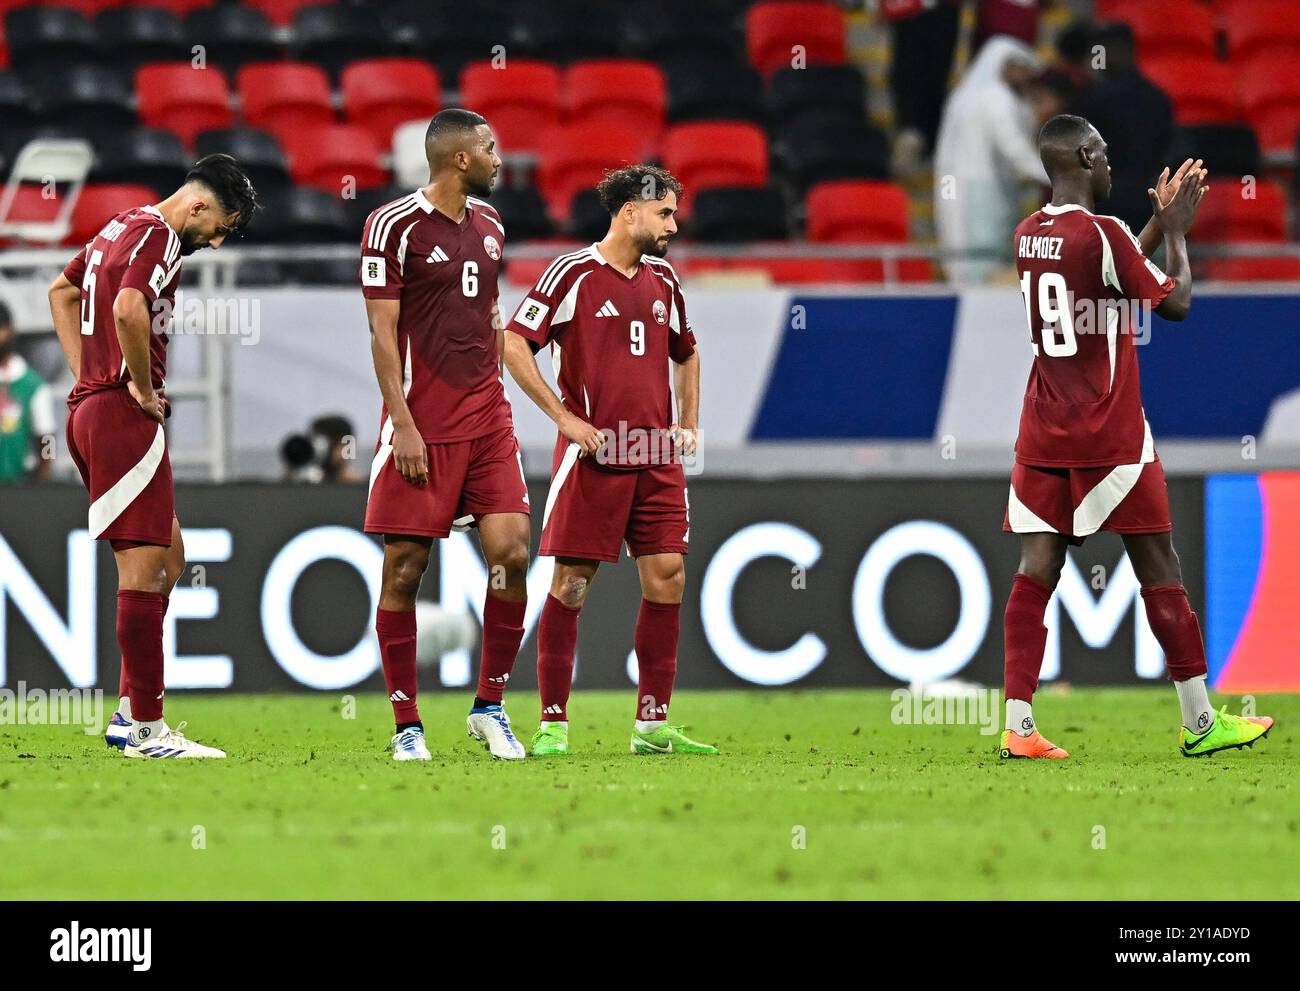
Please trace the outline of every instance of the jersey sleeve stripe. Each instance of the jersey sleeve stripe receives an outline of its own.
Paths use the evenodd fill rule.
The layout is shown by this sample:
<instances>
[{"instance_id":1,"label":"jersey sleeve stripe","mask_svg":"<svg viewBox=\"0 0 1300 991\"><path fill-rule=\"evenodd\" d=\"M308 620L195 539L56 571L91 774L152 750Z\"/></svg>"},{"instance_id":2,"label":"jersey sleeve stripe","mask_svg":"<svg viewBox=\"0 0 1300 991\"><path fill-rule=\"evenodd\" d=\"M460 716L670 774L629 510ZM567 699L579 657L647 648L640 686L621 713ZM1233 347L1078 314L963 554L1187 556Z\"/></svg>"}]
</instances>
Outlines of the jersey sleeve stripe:
<instances>
[{"instance_id":1,"label":"jersey sleeve stripe","mask_svg":"<svg viewBox=\"0 0 1300 991\"><path fill-rule=\"evenodd\" d=\"M503 236L505 235L505 230L503 225L499 218L499 215L491 205L479 198L467 196L467 201L479 207L482 216L496 226Z\"/></svg>"},{"instance_id":2,"label":"jersey sleeve stripe","mask_svg":"<svg viewBox=\"0 0 1300 991\"><path fill-rule=\"evenodd\" d=\"M547 284L541 287L541 291L548 296L552 295L558 288L563 279L572 268L590 259L590 249L584 249L566 262L556 271Z\"/></svg>"},{"instance_id":3,"label":"jersey sleeve stripe","mask_svg":"<svg viewBox=\"0 0 1300 991\"><path fill-rule=\"evenodd\" d=\"M376 250L383 250L392 223L417 206L413 201L413 197L408 196L385 207L381 207L372 218L370 231L367 243L369 248Z\"/></svg>"},{"instance_id":4,"label":"jersey sleeve stripe","mask_svg":"<svg viewBox=\"0 0 1300 991\"><path fill-rule=\"evenodd\" d=\"M145 233L131 253L128 259L128 265L133 264L138 254L153 232L154 228L151 226L146 229Z\"/></svg>"},{"instance_id":5,"label":"jersey sleeve stripe","mask_svg":"<svg viewBox=\"0 0 1300 991\"><path fill-rule=\"evenodd\" d=\"M385 249L393 229L399 221L417 211L420 207L413 201L408 201L406 206L401 210L386 217L376 237L376 249L381 251Z\"/></svg>"},{"instance_id":6,"label":"jersey sleeve stripe","mask_svg":"<svg viewBox=\"0 0 1300 991\"><path fill-rule=\"evenodd\" d=\"M536 282L535 287L539 292L545 292L545 287L559 267L574 259L580 257L587 249L583 249L579 251L567 253L559 256L549 265Z\"/></svg>"}]
</instances>

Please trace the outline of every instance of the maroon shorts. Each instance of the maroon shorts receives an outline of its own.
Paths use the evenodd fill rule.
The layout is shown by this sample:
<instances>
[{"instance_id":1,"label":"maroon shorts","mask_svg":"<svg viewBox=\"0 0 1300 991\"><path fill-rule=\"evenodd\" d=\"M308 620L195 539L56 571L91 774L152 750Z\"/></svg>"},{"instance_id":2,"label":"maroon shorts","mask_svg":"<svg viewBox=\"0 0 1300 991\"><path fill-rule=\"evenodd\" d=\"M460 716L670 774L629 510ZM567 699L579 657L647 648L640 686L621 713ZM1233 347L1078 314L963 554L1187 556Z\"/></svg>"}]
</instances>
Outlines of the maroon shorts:
<instances>
[{"instance_id":1,"label":"maroon shorts","mask_svg":"<svg viewBox=\"0 0 1300 991\"><path fill-rule=\"evenodd\" d=\"M1086 537L1102 529L1122 534L1167 532L1172 529L1166 482L1161 462L1157 459L1143 464L1074 469L1033 467L1017 463L1013 468L1008 506L1003 525L1004 531L1017 533L1056 532L1068 537L1073 544L1081 544Z\"/></svg>"},{"instance_id":2,"label":"maroon shorts","mask_svg":"<svg viewBox=\"0 0 1300 991\"><path fill-rule=\"evenodd\" d=\"M403 479L392 458L391 425L386 423L373 461L364 530L369 533L417 535L434 538L446 538L452 529L463 530L475 525L479 517L496 513L529 513L530 509L519 447L512 426L472 440L427 445L428 482L420 487Z\"/></svg>"},{"instance_id":3,"label":"maroon shorts","mask_svg":"<svg viewBox=\"0 0 1300 991\"><path fill-rule=\"evenodd\" d=\"M623 470L602 467L590 458L577 458L578 446L562 441L556 447L552 479L543 520L540 555L617 562L624 542L632 558L661 553L687 553L689 537L689 505L684 471L680 464L657 465L646 468Z\"/></svg>"},{"instance_id":4,"label":"maroon shorts","mask_svg":"<svg viewBox=\"0 0 1300 991\"><path fill-rule=\"evenodd\" d=\"M163 427L145 413L124 387L93 392L68 412L66 435L69 450L90 496L89 527L91 538L170 546L175 513L172 475Z\"/></svg>"}]
</instances>

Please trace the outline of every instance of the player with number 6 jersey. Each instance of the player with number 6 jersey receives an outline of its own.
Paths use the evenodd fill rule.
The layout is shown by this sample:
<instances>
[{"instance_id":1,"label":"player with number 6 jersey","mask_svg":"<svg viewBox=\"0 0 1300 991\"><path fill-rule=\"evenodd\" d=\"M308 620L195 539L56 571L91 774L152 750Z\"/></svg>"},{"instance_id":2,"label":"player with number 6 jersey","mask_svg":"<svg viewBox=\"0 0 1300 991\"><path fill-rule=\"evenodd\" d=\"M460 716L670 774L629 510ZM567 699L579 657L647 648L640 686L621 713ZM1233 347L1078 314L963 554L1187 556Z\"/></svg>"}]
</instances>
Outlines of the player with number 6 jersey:
<instances>
[{"instance_id":1,"label":"player with number 6 jersey","mask_svg":"<svg viewBox=\"0 0 1300 991\"><path fill-rule=\"evenodd\" d=\"M172 479L163 422L169 411L164 394L168 335L183 257L203 247L215 248L248 223L259 204L250 181L233 157L219 154L205 157L190 170L183 186L161 203L132 208L113 217L72 260L48 291L54 325L76 383L68 399L67 444L90 495L89 528L92 538L111 541L118 573L117 635L122 657L118 710L111 719L105 740L128 757L171 758L225 757L225 752L190 741L163 721L163 623L171 590L184 567L184 548L174 506Z\"/></svg>"},{"instance_id":2,"label":"player with number 6 jersey","mask_svg":"<svg viewBox=\"0 0 1300 991\"><path fill-rule=\"evenodd\" d=\"M396 727L390 745L395 760L431 760L417 706L415 599L434 539L447 538L453 529L477 528L490 576L483 609L483 639L478 686L467 722L468 734L484 743L494 758L512 760L525 757L503 709L503 696L523 635L529 550L529 504L521 457L502 380L498 280L506 234L499 215L487 202L499 167L492 130L479 114L450 108L433 117L425 137L431 184L374 210L362 232L360 279L370 327L374 366L383 401L378 442L371 468L364 530L384 536L385 554L376 629Z\"/></svg>"},{"instance_id":3,"label":"player with number 6 jersey","mask_svg":"<svg viewBox=\"0 0 1300 991\"><path fill-rule=\"evenodd\" d=\"M1001 757L1063 759L1069 754L1039 734L1031 709L1046 646L1045 614L1070 546L1103 529L1122 534L1130 565L1139 583L1149 626L1164 653L1169 677L1175 682L1183 720L1181 753L1190 757L1250 745L1267 733L1274 720L1213 712L1206 688L1207 663L1198 621L1190 607L1172 542L1167 487L1141 402L1137 349L1155 314L1172 321L1184 320L1191 306L1191 278L1185 238L1207 188L1201 161L1186 161L1171 178L1167 168L1149 194L1155 215L1138 237L1119 219L1095 212L1095 202L1110 195L1111 177L1105 140L1087 120L1064 114L1047 121L1039 135L1039 152L1052 184L1052 201L1019 224L1013 238L1033 357L1020 422L1004 529L1020 535L1021 558L1005 613L1005 726ZM1168 275L1148 257L1163 241Z\"/></svg>"}]
</instances>

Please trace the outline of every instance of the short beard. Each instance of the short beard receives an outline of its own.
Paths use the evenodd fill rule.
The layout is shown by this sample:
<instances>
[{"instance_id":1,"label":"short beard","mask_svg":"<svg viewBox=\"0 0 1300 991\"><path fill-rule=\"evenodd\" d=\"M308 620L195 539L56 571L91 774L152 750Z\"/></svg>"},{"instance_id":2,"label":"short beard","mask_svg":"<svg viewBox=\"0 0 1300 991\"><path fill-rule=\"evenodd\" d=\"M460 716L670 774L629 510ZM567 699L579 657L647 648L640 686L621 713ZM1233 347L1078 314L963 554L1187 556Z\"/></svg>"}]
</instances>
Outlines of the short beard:
<instances>
[{"instance_id":1,"label":"short beard","mask_svg":"<svg viewBox=\"0 0 1300 991\"><path fill-rule=\"evenodd\" d=\"M468 194L473 196L486 199L491 195L493 188L493 178L490 176L481 182L470 183L467 179Z\"/></svg>"},{"instance_id":2,"label":"short beard","mask_svg":"<svg viewBox=\"0 0 1300 991\"><path fill-rule=\"evenodd\" d=\"M195 241L194 236L187 231L182 231L180 236L181 248L181 256L189 256L196 252L201 247Z\"/></svg>"},{"instance_id":3,"label":"short beard","mask_svg":"<svg viewBox=\"0 0 1300 991\"><path fill-rule=\"evenodd\" d=\"M638 250L642 254L660 258L665 257L667 250L667 242L664 242L661 247L660 240L652 235L646 235L637 245Z\"/></svg>"}]
</instances>

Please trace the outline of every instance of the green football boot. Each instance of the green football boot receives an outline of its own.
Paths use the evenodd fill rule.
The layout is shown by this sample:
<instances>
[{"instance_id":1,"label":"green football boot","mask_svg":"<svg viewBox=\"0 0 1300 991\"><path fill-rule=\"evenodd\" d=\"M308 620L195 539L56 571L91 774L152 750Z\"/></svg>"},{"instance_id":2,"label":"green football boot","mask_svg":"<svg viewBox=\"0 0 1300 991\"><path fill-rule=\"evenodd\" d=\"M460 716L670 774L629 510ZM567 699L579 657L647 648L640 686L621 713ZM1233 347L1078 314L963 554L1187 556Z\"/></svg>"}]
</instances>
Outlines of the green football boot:
<instances>
[{"instance_id":1,"label":"green football boot","mask_svg":"<svg viewBox=\"0 0 1300 991\"><path fill-rule=\"evenodd\" d=\"M715 754L719 752L717 747L691 740L681 732L683 727L665 725L650 733L641 733L634 730L631 740L631 752L638 755L680 753Z\"/></svg>"},{"instance_id":2,"label":"green football boot","mask_svg":"<svg viewBox=\"0 0 1300 991\"><path fill-rule=\"evenodd\" d=\"M568 728L566 723L553 722L546 726L538 728L532 736L528 753L535 757L556 756L565 756L569 753L568 744Z\"/></svg>"},{"instance_id":3,"label":"green football boot","mask_svg":"<svg viewBox=\"0 0 1300 991\"><path fill-rule=\"evenodd\" d=\"M1185 727L1181 727L1181 752L1184 757L1198 757L1235 747L1240 748L1254 745L1255 741L1266 736L1274 724L1273 717L1244 717L1227 714L1226 705L1221 708L1209 730L1199 735L1192 734Z\"/></svg>"}]
</instances>

